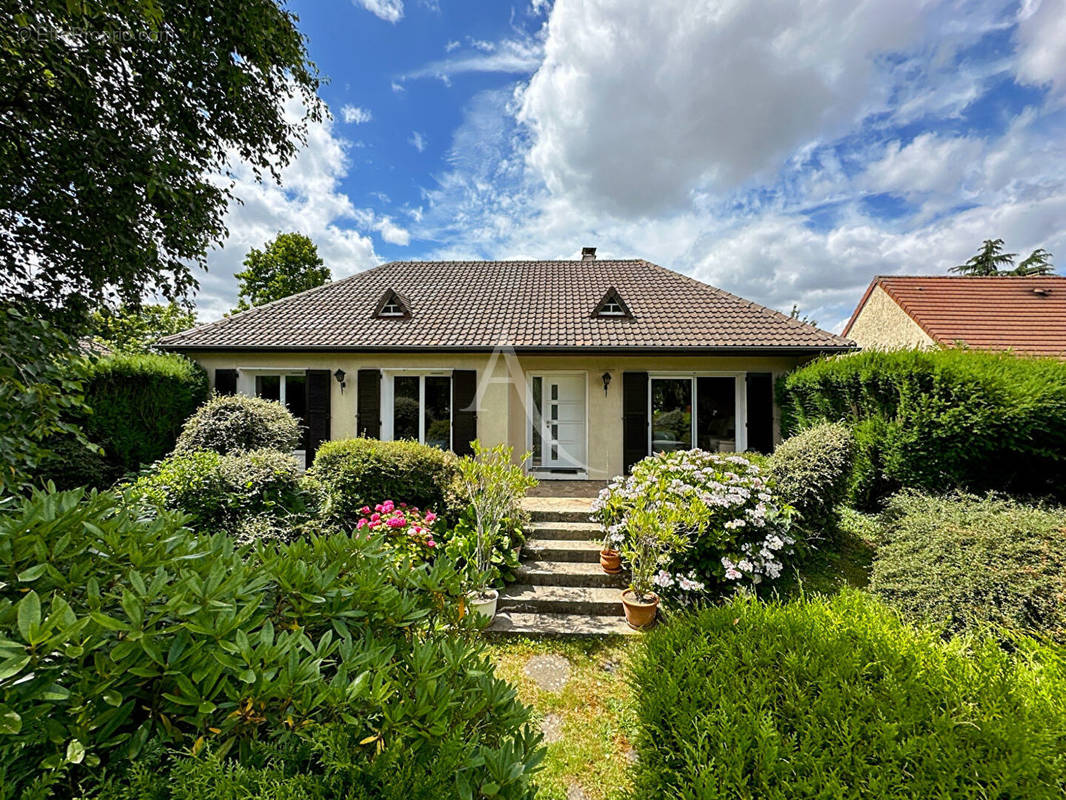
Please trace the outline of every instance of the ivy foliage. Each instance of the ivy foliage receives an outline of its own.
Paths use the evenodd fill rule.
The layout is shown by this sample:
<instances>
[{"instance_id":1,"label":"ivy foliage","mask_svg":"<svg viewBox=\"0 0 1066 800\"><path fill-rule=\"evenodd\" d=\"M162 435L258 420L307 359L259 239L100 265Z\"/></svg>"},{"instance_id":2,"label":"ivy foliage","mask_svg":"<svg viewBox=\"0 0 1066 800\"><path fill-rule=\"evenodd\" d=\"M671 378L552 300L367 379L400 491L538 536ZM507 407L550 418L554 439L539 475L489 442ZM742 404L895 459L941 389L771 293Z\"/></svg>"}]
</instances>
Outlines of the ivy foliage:
<instances>
[{"instance_id":1,"label":"ivy foliage","mask_svg":"<svg viewBox=\"0 0 1066 800\"><path fill-rule=\"evenodd\" d=\"M1066 364L1055 359L1023 358L1007 354L952 349L941 351L868 352L817 361L786 376L779 387L785 433L791 433L827 421L843 421L851 427L856 441L855 465L849 484L849 499L861 508L873 508L902 487L937 493L952 489L977 491L996 490L1066 499Z\"/></svg>"},{"instance_id":2,"label":"ivy foliage","mask_svg":"<svg viewBox=\"0 0 1066 800\"><path fill-rule=\"evenodd\" d=\"M540 758L538 737L512 687L495 677L482 647L458 619L458 574L445 559L430 565L398 564L369 540L355 536L309 536L289 545L238 549L229 536L199 536L183 526L185 516L169 511L147 520L119 495L38 492L20 504L0 508L0 797L198 797L471 797L532 798L531 775ZM196 775L218 775L220 782L206 786Z\"/></svg>"}]
</instances>

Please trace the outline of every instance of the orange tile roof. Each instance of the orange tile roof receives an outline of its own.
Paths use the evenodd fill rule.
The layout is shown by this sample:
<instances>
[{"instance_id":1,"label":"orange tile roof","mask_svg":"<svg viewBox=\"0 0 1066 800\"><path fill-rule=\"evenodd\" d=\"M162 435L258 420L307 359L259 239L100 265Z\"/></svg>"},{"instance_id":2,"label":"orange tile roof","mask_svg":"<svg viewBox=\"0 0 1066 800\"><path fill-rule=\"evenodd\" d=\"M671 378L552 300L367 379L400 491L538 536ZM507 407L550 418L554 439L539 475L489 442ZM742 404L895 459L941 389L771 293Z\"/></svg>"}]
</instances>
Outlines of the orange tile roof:
<instances>
[{"instance_id":1,"label":"orange tile roof","mask_svg":"<svg viewBox=\"0 0 1066 800\"><path fill-rule=\"evenodd\" d=\"M840 352L855 349L851 341L644 260L395 262L162 339L160 345L172 350L468 350L507 345L519 350L644 350ZM631 313L628 317L596 318L592 312L611 286L616 289ZM409 316L381 319L374 314L387 290L397 292L409 305Z\"/></svg>"},{"instance_id":2,"label":"orange tile roof","mask_svg":"<svg viewBox=\"0 0 1066 800\"><path fill-rule=\"evenodd\" d=\"M871 283L843 332L846 337L874 288L879 286L937 343L944 346L963 345L974 349L1011 350L1020 354L1066 357L1066 276L1021 277L1004 275L988 277L953 276L878 276Z\"/></svg>"}]
</instances>

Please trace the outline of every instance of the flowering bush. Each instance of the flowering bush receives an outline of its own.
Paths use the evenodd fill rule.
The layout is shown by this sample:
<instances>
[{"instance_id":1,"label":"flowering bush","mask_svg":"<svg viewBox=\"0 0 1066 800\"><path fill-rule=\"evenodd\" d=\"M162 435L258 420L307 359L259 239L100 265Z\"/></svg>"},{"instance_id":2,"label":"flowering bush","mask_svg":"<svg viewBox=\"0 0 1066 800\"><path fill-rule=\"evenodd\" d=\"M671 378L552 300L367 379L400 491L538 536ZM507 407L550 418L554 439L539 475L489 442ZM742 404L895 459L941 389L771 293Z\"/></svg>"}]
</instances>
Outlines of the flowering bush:
<instances>
[{"instance_id":1,"label":"flowering bush","mask_svg":"<svg viewBox=\"0 0 1066 800\"><path fill-rule=\"evenodd\" d=\"M630 516L636 508L651 503L676 515L679 532L688 538L688 547L674 551L669 564L660 564L654 579L655 586L681 593L702 591L707 584L724 585L746 579L756 582L779 577L786 558L794 552L796 541L789 533L792 509L778 498L759 467L743 456L692 450L656 454L637 463L628 478L615 478L593 503L593 519L603 527L605 545L625 551L627 539L632 535Z\"/></svg>"},{"instance_id":2,"label":"flowering bush","mask_svg":"<svg viewBox=\"0 0 1066 800\"><path fill-rule=\"evenodd\" d=\"M397 504L389 499L372 507L362 506L355 530L377 537L394 551L419 563L431 561L438 545L433 528L438 518L432 511L422 512L416 507L401 503Z\"/></svg>"}]
</instances>

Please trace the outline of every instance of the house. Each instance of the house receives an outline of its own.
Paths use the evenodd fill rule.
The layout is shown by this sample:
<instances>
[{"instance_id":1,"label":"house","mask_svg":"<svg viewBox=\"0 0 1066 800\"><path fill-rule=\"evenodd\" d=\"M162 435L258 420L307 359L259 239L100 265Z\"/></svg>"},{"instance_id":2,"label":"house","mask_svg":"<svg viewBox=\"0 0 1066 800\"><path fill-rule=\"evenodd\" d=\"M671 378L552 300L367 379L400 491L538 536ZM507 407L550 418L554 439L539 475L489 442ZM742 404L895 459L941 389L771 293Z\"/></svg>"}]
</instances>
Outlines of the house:
<instances>
[{"instance_id":1,"label":"house","mask_svg":"<svg viewBox=\"0 0 1066 800\"><path fill-rule=\"evenodd\" d=\"M594 248L586 248L580 261L395 262L162 339L162 348L186 354L204 366L216 391L255 394L284 402L306 425L304 456L309 461L321 440L362 435L384 439L413 439L465 454L472 439L532 452L532 469L538 476L603 479L620 473L652 451L698 447L717 451L770 450L779 435L773 388L775 377L820 354L853 350L850 341L644 260L597 260Z\"/></svg>"},{"instance_id":2,"label":"house","mask_svg":"<svg viewBox=\"0 0 1066 800\"><path fill-rule=\"evenodd\" d=\"M1005 351L1009 350L1018 354L1061 357L1066 356L1066 276L980 276L880 276L873 279L842 334L863 348L885 350L960 346L975 349Z\"/></svg>"}]
</instances>

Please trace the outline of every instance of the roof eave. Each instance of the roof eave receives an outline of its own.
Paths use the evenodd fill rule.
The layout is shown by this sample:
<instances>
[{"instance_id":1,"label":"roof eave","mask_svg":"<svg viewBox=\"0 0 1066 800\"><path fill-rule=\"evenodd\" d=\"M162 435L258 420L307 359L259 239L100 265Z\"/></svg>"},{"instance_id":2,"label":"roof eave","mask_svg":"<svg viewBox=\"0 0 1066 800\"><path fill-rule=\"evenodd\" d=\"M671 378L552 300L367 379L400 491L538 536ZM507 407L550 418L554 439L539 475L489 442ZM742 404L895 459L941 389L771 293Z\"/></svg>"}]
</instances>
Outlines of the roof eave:
<instances>
[{"instance_id":1,"label":"roof eave","mask_svg":"<svg viewBox=\"0 0 1066 800\"><path fill-rule=\"evenodd\" d=\"M656 355L664 354L687 355L813 355L829 353L846 353L858 350L856 343L823 345L662 346L517 346L504 344L492 346L286 346L160 345L160 349L181 353L204 352L247 353L277 352L338 353L419 352L491 353L498 350L509 349L517 353L532 354L575 354Z\"/></svg>"}]
</instances>

